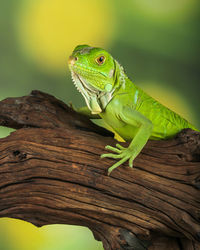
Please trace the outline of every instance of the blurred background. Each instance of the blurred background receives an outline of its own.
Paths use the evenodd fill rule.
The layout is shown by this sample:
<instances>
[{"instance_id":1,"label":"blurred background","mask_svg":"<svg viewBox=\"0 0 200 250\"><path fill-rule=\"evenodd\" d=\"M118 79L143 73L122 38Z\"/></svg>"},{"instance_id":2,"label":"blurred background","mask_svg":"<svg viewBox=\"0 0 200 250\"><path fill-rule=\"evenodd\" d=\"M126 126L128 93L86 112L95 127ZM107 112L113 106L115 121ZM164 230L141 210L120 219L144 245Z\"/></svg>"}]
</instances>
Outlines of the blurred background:
<instances>
[{"instance_id":1,"label":"blurred background","mask_svg":"<svg viewBox=\"0 0 200 250\"><path fill-rule=\"evenodd\" d=\"M81 44L87 44L105 48L123 65L129 77L147 92L158 100L183 116L200 129L200 97L199 70L199 40L200 2L196 0L91 0L8 0L10 1L0 0L0 98L28 95L34 88L51 94L67 103L71 101L77 106L85 105L82 97L73 86L67 65L67 59L76 45ZM0 250L77 250L94 250L103 249L102 244L94 240L92 233L86 228L64 225L56 225L46 226L39 229L29 223L18 220L3 218L0 222ZM0 127L0 137L6 136L13 130Z\"/></svg>"}]
</instances>

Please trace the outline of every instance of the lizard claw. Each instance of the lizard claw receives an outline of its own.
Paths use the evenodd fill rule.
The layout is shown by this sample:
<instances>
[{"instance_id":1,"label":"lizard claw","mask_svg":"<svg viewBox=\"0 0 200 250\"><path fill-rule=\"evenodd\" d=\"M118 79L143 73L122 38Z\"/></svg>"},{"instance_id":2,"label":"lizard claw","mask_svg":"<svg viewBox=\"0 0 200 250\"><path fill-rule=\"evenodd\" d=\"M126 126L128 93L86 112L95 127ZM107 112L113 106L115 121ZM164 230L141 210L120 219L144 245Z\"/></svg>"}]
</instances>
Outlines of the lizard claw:
<instances>
[{"instance_id":1,"label":"lizard claw","mask_svg":"<svg viewBox=\"0 0 200 250\"><path fill-rule=\"evenodd\" d=\"M119 144L116 144L116 147L121 150L124 150L125 148Z\"/></svg>"},{"instance_id":2,"label":"lizard claw","mask_svg":"<svg viewBox=\"0 0 200 250\"><path fill-rule=\"evenodd\" d=\"M125 157L123 158L119 161L113 165L108 169L108 177L112 171L116 168L122 164L126 161L127 161L128 157Z\"/></svg>"},{"instance_id":3,"label":"lizard claw","mask_svg":"<svg viewBox=\"0 0 200 250\"><path fill-rule=\"evenodd\" d=\"M129 160L129 167L133 168L133 161L135 158L136 157L131 157Z\"/></svg>"},{"instance_id":4,"label":"lizard claw","mask_svg":"<svg viewBox=\"0 0 200 250\"><path fill-rule=\"evenodd\" d=\"M121 151L121 150L117 148L116 148L108 145L104 148L107 149L116 153L119 153L120 155Z\"/></svg>"},{"instance_id":5,"label":"lizard claw","mask_svg":"<svg viewBox=\"0 0 200 250\"><path fill-rule=\"evenodd\" d=\"M112 158L116 159L121 158L119 154L113 154L109 153L111 154L103 154L99 157L104 158L109 157L107 158Z\"/></svg>"},{"instance_id":6,"label":"lizard claw","mask_svg":"<svg viewBox=\"0 0 200 250\"><path fill-rule=\"evenodd\" d=\"M136 157L134 153L135 152L128 148L125 148L119 144L116 144L116 147L113 147L108 145L104 148L107 149L117 154L110 153L106 154L102 154L101 157L102 158L108 157L109 158L117 159L121 158L121 160L120 160L113 165L108 169L108 175L116 168L128 160L129 160L129 167L133 168L133 161L135 158Z\"/></svg>"}]
</instances>

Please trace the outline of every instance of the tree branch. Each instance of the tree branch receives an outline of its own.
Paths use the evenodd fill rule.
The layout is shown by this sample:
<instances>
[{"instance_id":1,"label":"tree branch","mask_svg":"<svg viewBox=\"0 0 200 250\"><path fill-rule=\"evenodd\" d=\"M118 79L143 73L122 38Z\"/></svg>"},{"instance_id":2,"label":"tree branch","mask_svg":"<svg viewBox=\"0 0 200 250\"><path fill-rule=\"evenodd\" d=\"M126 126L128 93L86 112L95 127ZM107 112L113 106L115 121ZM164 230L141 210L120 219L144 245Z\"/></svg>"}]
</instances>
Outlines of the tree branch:
<instances>
[{"instance_id":1,"label":"tree branch","mask_svg":"<svg viewBox=\"0 0 200 250\"><path fill-rule=\"evenodd\" d=\"M52 96L38 91L33 91L31 95L19 98L9 98L0 102L0 125L18 129L9 136L0 140L0 217L7 217L18 218L32 223L37 226L52 224L69 224L85 226L91 229L96 239L102 241L105 249L196 249L200 249L200 133L189 129L183 130L175 139L164 141L149 141L138 157L134 160L134 169L130 168L125 164L113 171L109 177L106 175L108 167L115 163L113 159L100 159L99 155L105 152L104 147L109 144L114 146L116 142L112 137L111 133L94 125L85 117L77 113L63 103Z\"/></svg>"}]
</instances>

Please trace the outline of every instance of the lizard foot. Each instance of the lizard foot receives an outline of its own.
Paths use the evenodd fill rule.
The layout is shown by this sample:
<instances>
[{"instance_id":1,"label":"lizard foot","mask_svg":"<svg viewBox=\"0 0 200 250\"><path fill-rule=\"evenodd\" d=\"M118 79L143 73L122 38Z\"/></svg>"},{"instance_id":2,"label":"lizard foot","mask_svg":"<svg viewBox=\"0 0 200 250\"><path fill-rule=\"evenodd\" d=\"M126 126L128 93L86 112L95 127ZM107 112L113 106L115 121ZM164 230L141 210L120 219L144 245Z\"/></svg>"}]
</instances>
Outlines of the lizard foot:
<instances>
[{"instance_id":1,"label":"lizard foot","mask_svg":"<svg viewBox=\"0 0 200 250\"><path fill-rule=\"evenodd\" d=\"M110 153L106 154L102 154L101 157L102 158L108 157L109 158L120 159L121 157L121 160L120 160L113 165L108 169L108 175L116 168L128 160L129 160L129 166L132 167L133 167L133 161L135 158L134 150L128 147L129 148L126 148L120 145L121 144L116 144L116 147L114 147L107 145L105 148L117 154Z\"/></svg>"}]
</instances>

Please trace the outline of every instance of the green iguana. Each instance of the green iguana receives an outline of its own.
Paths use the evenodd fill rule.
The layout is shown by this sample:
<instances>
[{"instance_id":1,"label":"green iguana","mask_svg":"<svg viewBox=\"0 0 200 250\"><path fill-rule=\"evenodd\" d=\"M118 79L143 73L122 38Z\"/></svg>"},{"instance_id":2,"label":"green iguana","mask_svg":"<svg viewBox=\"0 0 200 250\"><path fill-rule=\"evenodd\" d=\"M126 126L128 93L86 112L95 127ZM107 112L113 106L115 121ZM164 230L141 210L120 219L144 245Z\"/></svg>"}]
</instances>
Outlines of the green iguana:
<instances>
[{"instance_id":1,"label":"green iguana","mask_svg":"<svg viewBox=\"0 0 200 250\"><path fill-rule=\"evenodd\" d=\"M101 118L93 121L100 125L114 132L126 141L131 141L128 148L123 147L117 143L115 148L108 145L105 148L115 153L102 154L101 158L107 157L121 159L108 169L108 174L117 167L129 159L129 166L133 167L133 161L145 145L149 139L157 140L170 138L174 136L184 128L190 128L196 130L196 128L180 116L163 105L148 95L131 81L126 75L122 66L106 51L100 48L91 47L87 45L79 45L74 50L68 61L74 83L85 99L87 106L80 109L79 112L87 115L91 118Z\"/></svg>"}]
</instances>

